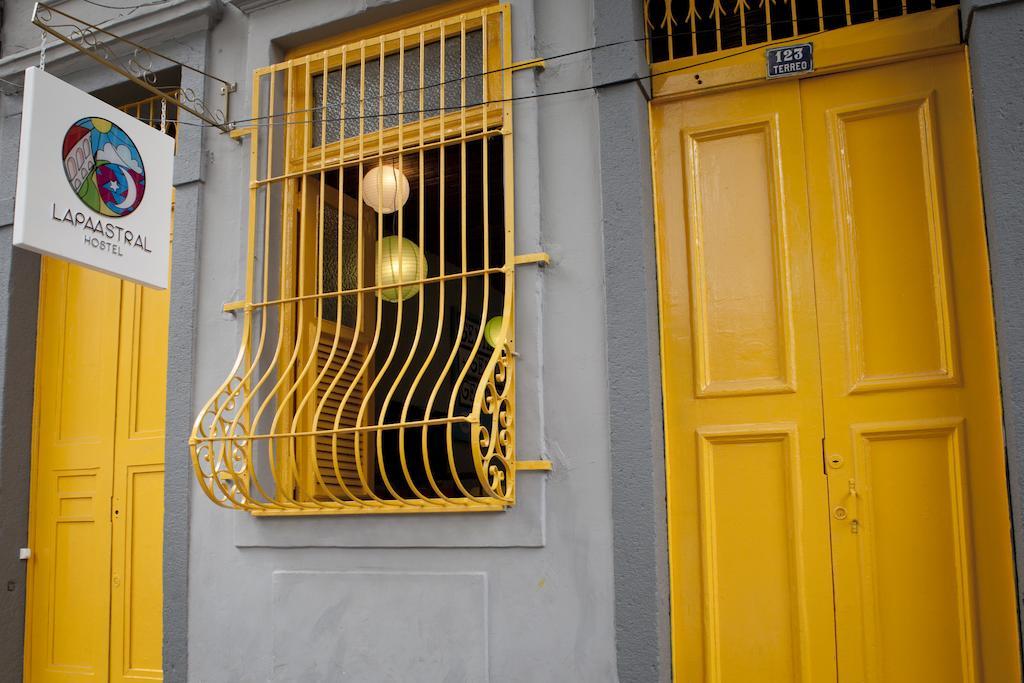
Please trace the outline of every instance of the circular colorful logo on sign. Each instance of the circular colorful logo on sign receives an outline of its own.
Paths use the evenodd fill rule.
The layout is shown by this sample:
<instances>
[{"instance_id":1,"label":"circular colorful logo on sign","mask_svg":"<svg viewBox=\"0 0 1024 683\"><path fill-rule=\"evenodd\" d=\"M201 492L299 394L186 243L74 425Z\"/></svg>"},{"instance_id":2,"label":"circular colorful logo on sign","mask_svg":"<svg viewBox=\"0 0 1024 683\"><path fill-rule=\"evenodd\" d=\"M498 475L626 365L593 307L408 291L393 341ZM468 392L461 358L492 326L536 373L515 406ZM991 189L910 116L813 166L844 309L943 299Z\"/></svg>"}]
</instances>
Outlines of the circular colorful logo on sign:
<instances>
[{"instance_id":1,"label":"circular colorful logo on sign","mask_svg":"<svg viewBox=\"0 0 1024 683\"><path fill-rule=\"evenodd\" d=\"M70 127L64 137L62 150L65 174L72 189L86 206L102 215L116 217L130 215L141 203L145 190L145 171L141 156L134 142L119 126L105 119L97 117L87 117L79 120Z\"/></svg>"}]
</instances>

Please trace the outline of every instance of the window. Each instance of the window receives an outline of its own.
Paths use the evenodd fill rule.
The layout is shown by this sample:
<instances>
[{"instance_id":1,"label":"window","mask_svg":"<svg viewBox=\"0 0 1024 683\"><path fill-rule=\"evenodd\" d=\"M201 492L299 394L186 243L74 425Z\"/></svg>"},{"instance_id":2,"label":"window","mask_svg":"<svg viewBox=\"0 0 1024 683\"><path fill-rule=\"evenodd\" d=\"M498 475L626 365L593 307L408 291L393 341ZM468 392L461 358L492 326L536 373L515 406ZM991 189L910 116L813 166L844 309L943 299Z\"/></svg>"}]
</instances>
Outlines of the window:
<instances>
[{"instance_id":1,"label":"window","mask_svg":"<svg viewBox=\"0 0 1024 683\"><path fill-rule=\"evenodd\" d=\"M253 81L247 275L240 352L226 379L198 416L190 442L194 466L203 489L216 503L261 514L302 514L485 510L502 509L515 501L512 158L510 44L507 6L498 5L295 58L257 71Z\"/></svg>"},{"instance_id":2,"label":"window","mask_svg":"<svg viewBox=\"0 0 1024 683\"><path fill-rule=\"evenodd\" d=\"M162 129L177 142L178 127L177 122L177 108L174 104L170 104L158 96L152 96L119 106L120 109L156 129ZM168 90L168 95L175 98L179 91L176 87Z\"/></svg>"}]
</instances>

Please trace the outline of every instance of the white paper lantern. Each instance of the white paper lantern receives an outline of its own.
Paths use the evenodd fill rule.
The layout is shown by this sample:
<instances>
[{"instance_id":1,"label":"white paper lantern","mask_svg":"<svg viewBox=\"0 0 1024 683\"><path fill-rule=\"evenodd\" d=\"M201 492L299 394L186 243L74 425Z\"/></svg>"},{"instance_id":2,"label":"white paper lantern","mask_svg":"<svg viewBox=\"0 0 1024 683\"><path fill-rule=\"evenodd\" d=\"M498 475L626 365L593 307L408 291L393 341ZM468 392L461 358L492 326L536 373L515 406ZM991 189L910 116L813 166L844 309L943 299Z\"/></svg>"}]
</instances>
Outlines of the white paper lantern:
<instances>
[{"instance_id":1,"label":"white paper lantern","mask_svg":"<svg viewBox=\"0 0 1024 683\"><path fill-rule=\"evenodd\" d=\"M392 286L424 279L427 274L426 260L419 247L413 241L395 236L388 236L378 242L376 268L376 284L386 287L377 291L381 299L393 303L415 296L419 290L419 285Z\"/></svg>"},{"instance_id":2,"label":"white paper lantern","mask_svg":"<svg viewBox=\"0 0 1024 683\"><path fill-rule=\"evenodd\" d=\"M377 212L383 214L392 214L407 202L410 194L410 184L404 173L397 167L387 164L383 164L368 171L364 177L361 190L363 201Z\"/></svg>"}]
</instances>

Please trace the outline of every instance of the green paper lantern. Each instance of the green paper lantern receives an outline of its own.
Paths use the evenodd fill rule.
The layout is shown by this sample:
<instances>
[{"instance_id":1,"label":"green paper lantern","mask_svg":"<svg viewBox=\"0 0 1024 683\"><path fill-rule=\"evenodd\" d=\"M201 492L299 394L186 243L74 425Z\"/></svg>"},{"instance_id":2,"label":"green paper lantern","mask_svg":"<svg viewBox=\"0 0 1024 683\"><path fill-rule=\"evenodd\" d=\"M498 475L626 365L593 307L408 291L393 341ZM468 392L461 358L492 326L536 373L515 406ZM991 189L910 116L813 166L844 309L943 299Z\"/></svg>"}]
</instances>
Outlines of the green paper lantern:
<instances>
[{"instance_id":1,"label":"green paper lantern","mask_svg":"<svg viewBox=\"0 0 1024 683\"><path fill-rule=\"evenodd\" d=\"M377 243L377 256L375 272L377 285L384 287L377 292L382 300L393 303L411 298L419 292L419 284L404 285L402 284L424 279L427 274L427 266L425 257L419 247L413 241L397 236L387 236Z\"/></svg>"},{"instance_id":2,"label":"green paper lantern","mask_svg":"<svg viewBox=\"0 0 1024 683\"><path fill-rule=\"evenodd\" d=\"M502 334L502 328L504 323L503 316L495 316L488 320L484 328L484 340L495 349L505 341Z\"/></svg>"}]
</instances>

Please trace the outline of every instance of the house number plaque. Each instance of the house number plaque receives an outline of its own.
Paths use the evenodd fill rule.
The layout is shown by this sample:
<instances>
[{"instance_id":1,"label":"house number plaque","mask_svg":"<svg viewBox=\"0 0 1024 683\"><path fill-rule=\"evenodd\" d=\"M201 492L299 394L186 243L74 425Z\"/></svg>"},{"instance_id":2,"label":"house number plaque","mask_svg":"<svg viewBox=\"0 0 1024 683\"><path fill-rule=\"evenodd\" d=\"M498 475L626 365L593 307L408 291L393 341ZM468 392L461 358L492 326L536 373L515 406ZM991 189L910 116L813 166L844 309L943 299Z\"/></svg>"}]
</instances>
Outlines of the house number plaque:
<instances>
[{"instance_id":1,"label":"house number plaque","mask_svg":"<svg viewBox=\"0 0 1024 683\"><path fill-rule=\"evenodd\" d=\"M771 79L792 76L813 72L813 43L799 43L766 49L766 78Z\"/></svg>"}]
</instances>

